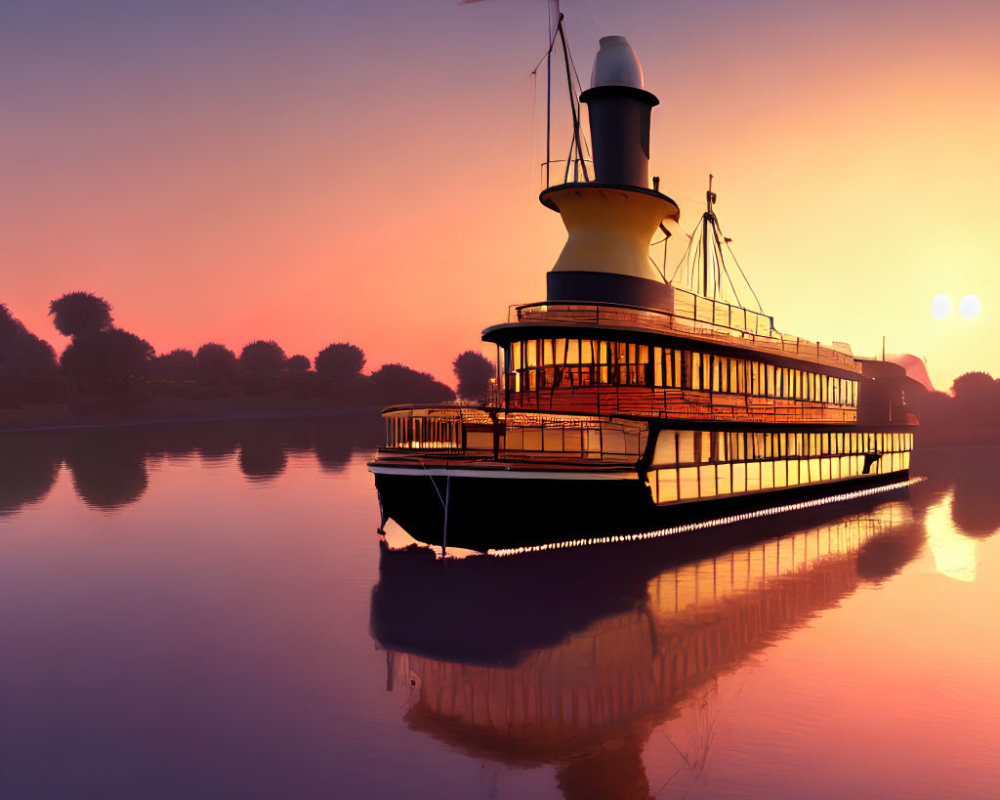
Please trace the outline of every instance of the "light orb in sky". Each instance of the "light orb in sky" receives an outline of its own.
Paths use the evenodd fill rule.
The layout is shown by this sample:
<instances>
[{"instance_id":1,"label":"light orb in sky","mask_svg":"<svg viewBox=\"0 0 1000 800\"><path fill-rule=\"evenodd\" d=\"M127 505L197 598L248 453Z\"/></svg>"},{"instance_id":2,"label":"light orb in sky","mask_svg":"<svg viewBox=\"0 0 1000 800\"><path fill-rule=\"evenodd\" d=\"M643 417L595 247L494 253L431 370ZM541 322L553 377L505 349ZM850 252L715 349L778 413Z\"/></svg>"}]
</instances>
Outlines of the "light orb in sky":
<instances>
[{"instance_id":1,"label":"light orb in sky","mask_svg":"<svg viewBox=\"0 0 1000 800\"><path fill-rule=\"evenodd\" d=\"M948 316L952 313L952 298L947 294L938 293L934 295L931 305L932 318L937 319L942 319Z\"/></svg>"},{"instance_id":2,"label":"light orb in sky","mask_svg":"<svg viewBox=\"0 0 1000 800\"><path fill-rule=\"evenodd\" d=\"M972 294L968 294L961 298L958 305L958 312L964 319L972 319L979 316L981 309L981 303L978 297Z\"/></svg>"}]
</instances>

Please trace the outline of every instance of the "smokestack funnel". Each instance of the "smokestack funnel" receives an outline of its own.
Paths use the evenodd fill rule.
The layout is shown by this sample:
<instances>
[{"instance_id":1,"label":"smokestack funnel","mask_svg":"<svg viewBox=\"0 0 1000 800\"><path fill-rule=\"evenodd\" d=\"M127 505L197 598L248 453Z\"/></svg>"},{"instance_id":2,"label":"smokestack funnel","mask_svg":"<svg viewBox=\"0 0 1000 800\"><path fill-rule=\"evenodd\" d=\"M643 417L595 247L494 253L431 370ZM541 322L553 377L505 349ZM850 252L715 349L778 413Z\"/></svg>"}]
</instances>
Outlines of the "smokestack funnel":
<instances>
[{"instance_id":1,"label":"smokestack funnel","mask_svg":"<svg viewBox=\"0 0 1000 800\"><path fill-rule=\"evenodd\" d=\"M634 50L623 36L608 36L600 38L600 48L596 56L591 79L591 88L583 92L580 99L588 104L596 181L603 183L648 189L648 169L650 142L650 109L659 102L655 95L645 90L642 69Z\"/></svg>"}]
</instances>

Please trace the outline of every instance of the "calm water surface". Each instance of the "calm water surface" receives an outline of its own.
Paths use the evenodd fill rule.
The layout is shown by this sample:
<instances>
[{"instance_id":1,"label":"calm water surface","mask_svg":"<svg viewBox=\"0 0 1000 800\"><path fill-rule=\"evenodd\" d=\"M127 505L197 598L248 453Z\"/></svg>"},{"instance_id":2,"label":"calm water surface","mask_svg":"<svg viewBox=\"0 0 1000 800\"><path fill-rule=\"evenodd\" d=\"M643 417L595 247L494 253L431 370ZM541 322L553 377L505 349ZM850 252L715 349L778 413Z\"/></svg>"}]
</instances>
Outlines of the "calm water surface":
<instances>
[{"instance_id":1,"label":"calm water surface","mask_svg":"<svg viewBox=\"0 0 1000 800\"><path fill-rule=\"evenodd\" d=\"M365 463L380 427L362 419L3 435L0 446L0 798L339 798L1000 797L1000 493L995 476L1000 450L928 451L915 464L928 479L902 497L718 536L506 559L436 562L425 553L379 552L377 500Z\"/></svg>"}]
</instances>

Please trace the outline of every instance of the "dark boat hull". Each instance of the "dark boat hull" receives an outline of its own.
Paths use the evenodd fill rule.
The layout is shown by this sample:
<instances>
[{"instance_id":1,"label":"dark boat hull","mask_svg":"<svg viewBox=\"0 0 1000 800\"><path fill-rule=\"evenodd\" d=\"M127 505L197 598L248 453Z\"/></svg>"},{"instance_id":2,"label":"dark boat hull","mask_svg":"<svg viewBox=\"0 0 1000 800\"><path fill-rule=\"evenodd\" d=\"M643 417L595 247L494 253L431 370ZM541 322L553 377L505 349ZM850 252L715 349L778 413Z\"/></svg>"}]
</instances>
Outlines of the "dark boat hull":
<instances>
[{"instance_id":1,"label":"dark boat hull","mask_svg":"<svg viewBox=\"0 0 1000 800\"><path fill-rule=\"evenodd\" d=\"M891 473L762 492L658 506L652 502L648 488L638 479L582 478L566 480L550 477L469 477L458 471L447 474L396 474L384 469L374 472L383 521L392 519L418 542L484 552L614 536L706 521L789 506L823 497L832 497L899 483L909 478L906 470Z\"/></svg>"}]
</instances>

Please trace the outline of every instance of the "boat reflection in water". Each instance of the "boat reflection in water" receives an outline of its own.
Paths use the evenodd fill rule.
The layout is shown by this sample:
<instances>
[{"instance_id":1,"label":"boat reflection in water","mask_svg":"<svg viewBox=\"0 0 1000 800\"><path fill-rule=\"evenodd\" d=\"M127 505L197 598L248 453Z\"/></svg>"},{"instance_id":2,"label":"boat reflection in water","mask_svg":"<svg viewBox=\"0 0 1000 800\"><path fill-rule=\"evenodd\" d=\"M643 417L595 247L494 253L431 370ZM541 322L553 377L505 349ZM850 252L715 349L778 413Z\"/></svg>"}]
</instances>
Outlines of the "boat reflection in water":
<instances>
[{"instance_id":1,"label":"boat reflection in water","mask_svg":"<svg viewBox=\"0 0 1000 800\"><path fill-rule=\"evenodd\" d=\"M671 739L689 779L697 779L708 758L722 708L715 679L743 665L788 632L841 601L866 580L879 581L901 569L921 548L924 532L906 500L872 505L848 518L799 520L799 530L775 531L773 520L768 541L747 542L763 531L730 530L727 549L708 553L697 539L599 547L502 559L477 557L453 562L437 560L424 551L384 549L372 604L372 634L387 653L388 687L408 696L407 723L469 756L519 767L555 765L560 792L567 798L607 797L646 798L653 796L641 756L652 731L677 716L686 716L685 741ZM704 548L692 560L691 546Z\"/></svg>"}]
</instances>

